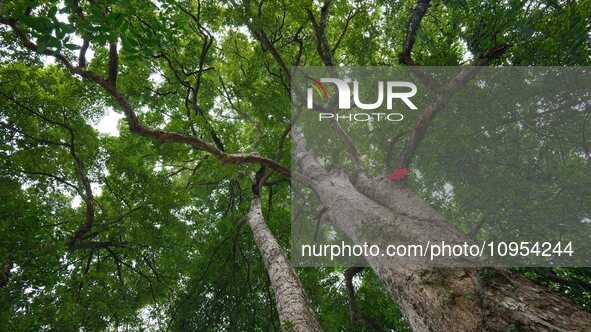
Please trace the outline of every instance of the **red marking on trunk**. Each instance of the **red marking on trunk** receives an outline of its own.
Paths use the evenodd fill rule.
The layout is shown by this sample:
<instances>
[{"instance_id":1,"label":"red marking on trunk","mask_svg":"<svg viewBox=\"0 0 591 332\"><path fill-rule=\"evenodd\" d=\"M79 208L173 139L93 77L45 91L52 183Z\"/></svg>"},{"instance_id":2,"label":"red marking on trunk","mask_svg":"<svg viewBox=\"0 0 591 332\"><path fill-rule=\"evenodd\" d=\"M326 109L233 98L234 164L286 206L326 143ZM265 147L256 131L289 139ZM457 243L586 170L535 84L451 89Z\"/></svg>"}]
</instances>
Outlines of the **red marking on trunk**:
<instances>
[{"instance_id":1,"label":"red marking on trunk","mask_svg":"<svg viewBox=\"0 0 591 332\"><path fill-rule=\"evenodd\" d=\"M400 179L406 178L408 176L409 172L408 168L400 168L393 171L393 172L388 175L388 180L393 181Z\"/></svg>"}]
</instances>

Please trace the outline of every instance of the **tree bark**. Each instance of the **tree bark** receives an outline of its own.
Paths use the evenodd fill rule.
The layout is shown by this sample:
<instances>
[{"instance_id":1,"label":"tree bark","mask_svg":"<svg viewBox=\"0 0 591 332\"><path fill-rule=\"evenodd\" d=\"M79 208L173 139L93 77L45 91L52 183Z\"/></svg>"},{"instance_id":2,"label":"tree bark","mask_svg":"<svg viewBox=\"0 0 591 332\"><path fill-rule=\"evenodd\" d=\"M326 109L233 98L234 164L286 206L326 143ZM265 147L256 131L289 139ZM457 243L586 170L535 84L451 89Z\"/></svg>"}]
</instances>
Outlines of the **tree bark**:
<instances>
[{"instance_id":1,"label":"tree bark","mask_svg":"<svg viewBox=\"0 0 591 332\"><path fill-rule=\"evenodd\" d=\"M442 294L442 288L445 286L452 290L447 301L454 301L454 310L444 309L442 317L449 318L448 326L458 326L458 321L468 330L486 327L491 329L510 328L545 331L591 331L591 314L557 293L534 283L522 276L505 269L498 268L484 269L480 273L475 269L466 269L445 269L437 272L424 270L417 274L408 274L400 278L401 271L393 271L386 269L381 272L382 279L393 279L384 283L387 285L397 283L399 287L390 291L405 299L405 306L412 307L426 308L425 304L421 305L422 300L415 294L410 299L405 288L419 290L417 283L425 284L433 278L438 279L439 287L430 288L429 303L435 303L433 295ZM370 180L362 174L357 179L356 186L361 192L392 211L423 220L427 225L434 220L449 224L449 228L457 228L442 216L425 201L408 188L395 186L388 182L384 175ZM417 313L413 315L417 325L421 325L425 330L434 329L420 316L424 314ZM479 301L457 301L458 297L473 297ZM406 280L406 287L399 286ZM422 294L427 296L424 285ZM431 312L437 309L431 307ZM409 307L406 312L412 311Z\"/></svg>"},{"instance_id":2,"label":"tree bark","mask_svg":"<svg viewBox=\"0 0 591 332\"><path fill-rule=\"evenodd\" d=\"M591 331L591 314L563 296L508 270L500 268L456 268L412 269L391 265L383 257L366 257L368 263L379 278L415 331L474 331L491 330L566 331ZM370 180L360 175L355 187L343 172L325 170L306 149L304 140L295 133L294 138L296 149L295 157L304 175L312 179L312 188L327 209L326 215L329 221L355 241L359 241L360 223L364 227L375 227L378 233L396 232L416 241L444 239L448 242L468 240L463 233L409 189L395 187L382 178Z\"/></svg>"},{"instance_id":3,"label":"tree bark","mask_svg":"<svg viewBox=\"0 0 591 332\"><path fill-rule=\"evenodd\" d=\"M263 217L261 207L261 202L259 196L254 196L251 204L251 208L247 216L247 222L253 232L255 242L261 254L270 279L271 284L276 298L276 306L283 329L290 331L298 331L307 332L322 331L319 323L311 307L307 296L299 280L288 261L286 256L268 227Z\"/></svg>"}]
</instances>

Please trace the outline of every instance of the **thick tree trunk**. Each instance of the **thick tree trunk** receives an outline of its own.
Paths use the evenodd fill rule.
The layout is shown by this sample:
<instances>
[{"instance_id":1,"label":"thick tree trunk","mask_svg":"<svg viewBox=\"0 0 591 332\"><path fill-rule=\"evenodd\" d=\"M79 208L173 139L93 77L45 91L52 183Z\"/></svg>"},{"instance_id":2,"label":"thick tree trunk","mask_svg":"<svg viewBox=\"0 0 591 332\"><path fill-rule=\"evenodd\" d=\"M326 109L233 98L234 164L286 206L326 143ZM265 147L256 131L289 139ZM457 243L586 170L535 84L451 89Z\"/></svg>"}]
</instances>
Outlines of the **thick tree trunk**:
<instances>
[{"instance_id":1,"label":"thick tree trunk","mask_svg":"<svg viewBox=\"0 0 591 332\"><path fill-rule=\"evenodd\" d=\"M579 331L591 331L591 314L564 297L519 275L505 269L495 268L485 269L461 268L413 269L394 266L382 257L368 257L367 261L393 298L415 331L479 331L484 330ZM304 175L311 179L312 188L328 209L325 213L331 223L343 231L354 241L359 241L359 226L376 228L378 234L405 234L406 238L419 241L432 240L463 241L467 238L451 223L433 209L423 200L408 189L395 187L380 178L373 180L361 177L355 187L344 173L328 172L305 149L303 139L296 138L296 158Z\"/></svg>"},{"instance_id":2,"label":"thick tree trunk","mask_svg":"<svg viewBox=\"0 0 591 332\"><path fill-rule=\"evenodd\" d=\"M416 326L426 330L435 328L427 321L421 318L426 314L418 312L426 309L432 313L438 311L432 304L437 303L435 295L446 294L442 292L442 285L448 289L446 301L451 301L454 307L454 315L448 310L440 311L441 317L447 319L447 326L458 326L459 321L467 331L484 327L494 329L519 328L544 331L591 331L591 315L564 297L543 287L533 283L524 277L503 269L482 269L480 273L473 269L451 269L424 271L418 273L406 273L383 268L379 273L387 286L397 284L396 288L389 291L397 295L408 309L404 312L415 312L412 316ZM447 223L449 228L456 228L427 203L410 189L403 187L396 187L383 176L371 180L360 174L355 185L359 191L391 210L422 221L429 226L432 222ZM434 288L419 285L429 284L429 280L440 285ZM478 301L466 301L466 298L473 298ZM426 299L431 305L423 303ZM416 307L422 310L411 310ZM413 293L410 297L409 290Z\"/></svg>"},{"instance_id":3,"label":"thick tree trunk","mask_svg":"<svg viewBox=\"0 0 591 332\"><path fill-rule=\"evenodd\" d=\"M280 320L283 328L290 331L300 331L305 332L322 331L320 326L312 309L309 304L308 298L299 280L288 261L283 251L268 227L262 215L260 198L255 196L252 201L250 210L247 216L247 222L253 232L254 239L264 261L276 299L276 305Z\"/></svg>"}]
</instances>

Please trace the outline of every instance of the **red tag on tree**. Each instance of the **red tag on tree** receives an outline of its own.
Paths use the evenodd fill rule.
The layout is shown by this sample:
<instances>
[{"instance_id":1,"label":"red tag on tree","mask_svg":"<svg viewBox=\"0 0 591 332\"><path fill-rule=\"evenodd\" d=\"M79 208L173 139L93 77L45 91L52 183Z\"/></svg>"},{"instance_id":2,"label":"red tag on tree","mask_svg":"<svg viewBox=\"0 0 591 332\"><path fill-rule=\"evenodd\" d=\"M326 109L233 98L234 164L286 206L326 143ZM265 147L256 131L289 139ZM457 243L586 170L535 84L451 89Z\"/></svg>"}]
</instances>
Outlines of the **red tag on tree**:
<instances>
[{"instance_id":1,"label":"red tag on tree","mask_svg":"<svg viewBox=\"0 0 591 332\"><path fill-rule=\"evenodd\" d=\"M388 175L388 180L392 181L400 179L402 179L408 176L409 172L408 168L401 168L397 169Z\"/></svg>"}]
</instances>

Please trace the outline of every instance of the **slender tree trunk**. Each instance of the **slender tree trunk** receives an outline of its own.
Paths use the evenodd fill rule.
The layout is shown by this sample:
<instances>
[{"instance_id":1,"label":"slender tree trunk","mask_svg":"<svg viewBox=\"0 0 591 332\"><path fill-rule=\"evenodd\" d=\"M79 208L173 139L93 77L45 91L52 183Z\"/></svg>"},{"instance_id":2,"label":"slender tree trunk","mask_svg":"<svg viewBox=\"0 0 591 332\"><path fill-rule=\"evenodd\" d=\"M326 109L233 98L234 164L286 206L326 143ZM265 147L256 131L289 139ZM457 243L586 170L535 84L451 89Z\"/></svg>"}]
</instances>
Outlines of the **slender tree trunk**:
<instances>
[{"instance_id":1,"label":"slender tree trunk","mask_svg":"<svg viewBox=\"0 0 591 332\"><path fill-rule=\"evenodd\" d=\"M480 269L461 268L413 269L394 266L382 257L368 257L367 262L380 279L415 331L472 331L491 330L495 331L515 329L537 331L591 331L591 314L561 295L542 286L535 284L524 277L501 268ZM381 178L370 180L361 176L355 187L344 173L326 171L305 148L303 139L294 136L296 147L296 158L304 175L311 179L312 188L328 210L326 214L330 222L345 233L354 241L359 241L359 226L375 228L378 234L404 234L407 238L420 241L443 239L447 242L464 241L466 236L409 189L394 187Z\"/></svg>"},{"instance_id":2,"label":"slender tree trunk","mask_svg":"<svg viewBox=\"0 0 591 332\"><path fill-rule=\"evenodd\" d=\"M262 215L260 198L255 196L251 203L251 209L247 216L247 222L253 232L255 242L261 254L269 276L270 280L276 299L276 305L280 320L283 328L290 331L314 332L322 330L311 307L310 307L308 298L299 280L288 261L286 256L268 227Z\"/></svg>"}]
</instances>

